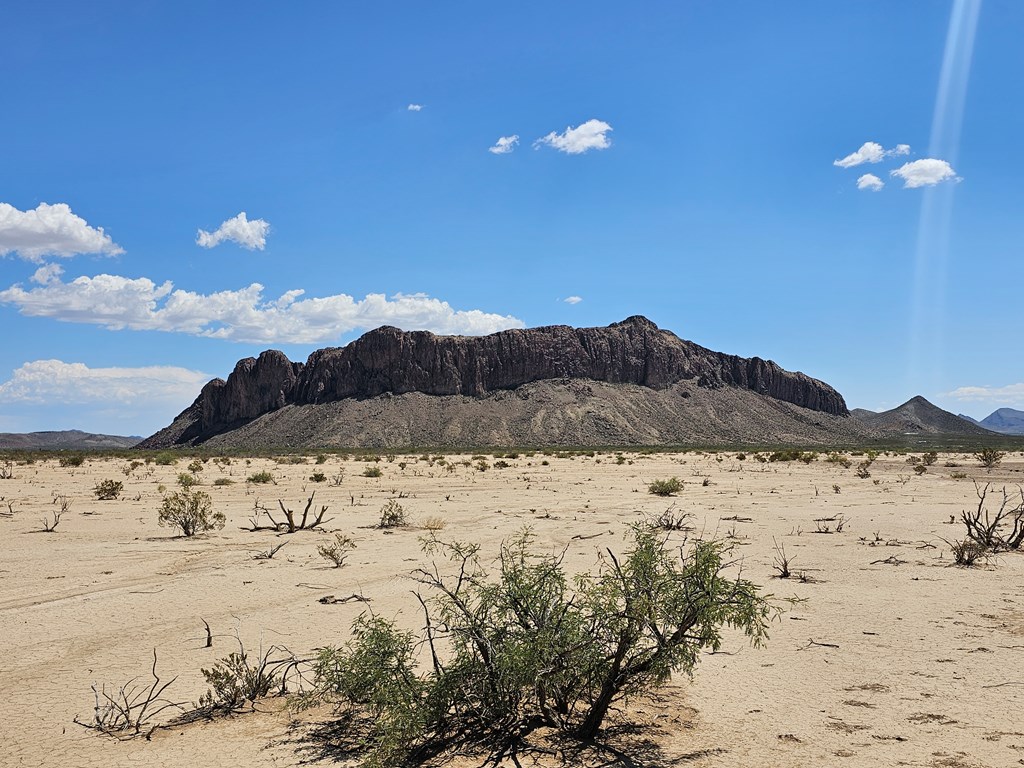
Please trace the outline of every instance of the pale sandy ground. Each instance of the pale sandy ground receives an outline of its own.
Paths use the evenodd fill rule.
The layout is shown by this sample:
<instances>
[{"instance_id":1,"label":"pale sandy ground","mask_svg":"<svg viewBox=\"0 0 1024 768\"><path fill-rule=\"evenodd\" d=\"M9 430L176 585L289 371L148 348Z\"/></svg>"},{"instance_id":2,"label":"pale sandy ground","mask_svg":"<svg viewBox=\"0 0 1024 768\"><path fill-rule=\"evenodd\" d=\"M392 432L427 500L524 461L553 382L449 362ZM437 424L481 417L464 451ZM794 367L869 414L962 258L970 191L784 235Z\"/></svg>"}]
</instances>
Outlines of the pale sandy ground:
<instances>
[{"instance_id":1,"label":"pale sandy ground","mask_svg":"<svg viewBox=\"0 0 1024 768\"><path fill-rule=\"evenodd\" d=\"M898 456L880 458L866 481L832 464L768 464L690 453L627 456L633 463L618 465L610 457L518 458L506 469L444 471L410 456L382 463L383 479L360 477L365 464L332 457L322 467L239 460L221 470L208 462L202 485L229 519L225 529L190 541L156 525L160 483L169 487L188 461L122 475L123 460L96 460L79 469L59 468L54 461L15 467L15 478L0 480L0 494L15 513L0 520L0 763L4 766L289 766L301 764L304 728L274 699L255 714L157 731L151 739L120 742L73 725L72 718L92 713L91 684L145 676L155 647L163 677L179 676L169 693L193 702L205 689L199 669L231 651L236 629L249 647L280 642L299 653L346 639L348 625L364 606L319 604L322 595L366 594L376 611L414 625L419 619L408 574L423 558L416 527L388 534L373 527L386 500L399 490L414 522L440 515L451 538L477 541L493 552L503 537L530 524L544 550L569 546L572 567L590 567L600 547L624 548L626 524L676 504L706 530L735 534L746 575L780 598L800 597L773 626L769 644L759 651L730 635L721 654L705 656L693 682L677 680L660 704L638 704L632 715L662 748L662 757L637 764L704 766L1010 766L1024 763L1024 555L1003 555L988 568L953 569L944 539L962 534L948 519L976 501L972 480L950 478L955 471L1001 486L1024 482L1024 459L1017 453L989 474L965 456L945 456L920 478ZM359 544L345 569L328 568L315 549L329 534L304 532L287 538L243 530L255 500L299 502L314 488L333 518L327 529L351 533ZM772 579L773 537L815 582ZM54 533L37 532L56 492L73 497L71 510ZM687 481L673 503L646 493L648 481L674 475ZM118 501L96 501L90 489L105 477L125 481L125 493ZM841 514L850 520L842 533L816 534L814 518ZM274 472L276 486L247 486L244 478L260 468ZM271 561L251 560L251 554L287 539L287 546ZM344 467L342 486L308 482L314 470L333 476ZM212 649L205 648L201 616L217 635ZM236 485L213 487L219 476L230 476ZM738 514L751 522L722 521ZM904 564L876 563L892 556Z\"/></svg>"}]
</instances>

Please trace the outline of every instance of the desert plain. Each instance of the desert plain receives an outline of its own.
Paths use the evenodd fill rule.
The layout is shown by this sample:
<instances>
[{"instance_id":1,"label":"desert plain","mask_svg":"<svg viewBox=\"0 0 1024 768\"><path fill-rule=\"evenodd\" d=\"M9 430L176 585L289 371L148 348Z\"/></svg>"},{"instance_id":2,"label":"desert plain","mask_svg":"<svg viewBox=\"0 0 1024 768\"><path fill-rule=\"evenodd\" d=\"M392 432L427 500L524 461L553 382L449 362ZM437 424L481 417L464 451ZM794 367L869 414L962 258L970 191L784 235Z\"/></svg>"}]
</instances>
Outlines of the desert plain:
<instances>
[{"instance_id":1,"label":"desert plain","mask_svg":"<svg viewBox=\"0 0 1024 768\"><path fill-rule=\"evenodd\" d=\"M967 454L943 454L919 476L900 453L879 455L864 479L851 467L825 461L759 462L752 453L600 451L485 459L485 472L471 455L384 455L377 463L344 456L208 459L196 476L227 525L190 539L157 524L157 509L193 457L181 454L174 465L91 457L78 467L60 466L56 459L13 464L0 488L0 766L286 766L338 763L316 734L333 713L325 707L296 713L283 696L264 699L252 711L158 729L123 741L77 725L93 717L93 684L113 690L133 677L147 683L155 649L168 699L195 703L207 688L200 670L243 645L251 652L278 644L307 659L317 647L345 643L352 620L368 608L414 629L422 625L410 572L430 561L419 544L429 527L444 538L480 543L485 558L524 526L532 528L538 552L567 551L566 562L572 570L594 569L601 550L625 551L629 525L672 510L693 528L669 537L717 536L732 542L736 569L771 593L781 610L764 648L752 648L741 635L729 633L719 653L704 655L692 680L681 675L649 699L627 702L612 719L625 729L623 758L579 754L580 765L739 767L812 766L1010 766L1024 763L1024 554L1003 553L972 569L953 566L948 541L964 537L960 512L977 507L976 483L1015 493L1024 479L1024 455L1014 452L989 471ZM328 505L324 529L284 535L246 529L257 505L301 507L315 490L317 506ZM357 543L343 568L334 568L316 550L341 531ZM392 498L404 508L409 526L377 528L382 508ZM683 490L668 499L648 493L649 482L676 476ZM124 483L119 499L100 501L92 489L107 478ZM55 531L42 531L57 507L55 496L71 501ZM778 578L781 550L790 561L791 577ZM272 474L271 483L246 482L263 470ZM522 758L559 766L557 758L535 755ZM482 761L460 756L452 766L479 765ZM363 476L367 467L380 467L380 478ZM325 602L355 595L370 601ZM258 556L283 543L272 559Z\"/></svg>"}]
</instances>

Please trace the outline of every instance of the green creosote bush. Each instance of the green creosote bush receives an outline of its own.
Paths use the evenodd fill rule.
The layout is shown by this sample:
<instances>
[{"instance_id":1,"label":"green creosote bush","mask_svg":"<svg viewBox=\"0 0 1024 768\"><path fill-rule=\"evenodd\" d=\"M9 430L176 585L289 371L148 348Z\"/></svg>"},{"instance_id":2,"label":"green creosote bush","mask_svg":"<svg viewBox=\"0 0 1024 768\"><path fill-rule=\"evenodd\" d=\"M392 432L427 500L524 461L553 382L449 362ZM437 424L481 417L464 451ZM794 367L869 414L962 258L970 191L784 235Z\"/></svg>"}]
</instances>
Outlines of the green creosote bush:
<instances>
[{"instance_id":1,"label":"green creosote bush","mask_svg":"<svg viewBox=\"0 0 1024 768\"><path fill-rule=\"evenodd\" d=\"M407 515L403 507L393 499L387 502L382 508L378 527L385 529L397 527L403 527L408 525L408 520Z\"/></svg>"},{"instance_id":2,"label":"green creosote bush","mask_svg":"<svg viewBox=\"0 0 1024 768\"><path fill-rule=\"evenodd\" d=\"M247 702L254 708L257 701L270 695L275 687L282 694L286 693L289 673L297 667L298 662L292 653L283 647L275 645L260 653L252 660L239 640L240 650L218 660L211 669L202 668L201 672L210 688L199 700L199 708L211 711L218 710L227 713L242 708Z\"/></svg>"},{"instance_id":3,"label":"green creosote bush","mask_svg":"<svg viewBox=\"0 0 1024 768\"><path fill-rule=\"evenodd\" d=\"M204 467L204 463L198 459L194 459L187 467L188 472L195 474L203 471Z\"/></svg>"},{"instance_id":4,"label":"green creosote bush","mask_svg":"<svg viewBox=\"0 0 1024 768\"><path fill-rule=\"evenodd\" d=\"M336 533L333 540L326 544L318 545L317 550L321 557L333 563L336 568L342 568L349 554L357 546L350 537L341 533Z\"/></svg>"},{"instance_id":5,"label":"green creosote bush","mask_svg":"<svg viewBox=\"0 0 1024 768\"><path fill-rule=\"evenodd\" d=\"M117 500L123 490L123 483L115 480L108 479L100 482L94 487L93 491L98 500Z\"/></svg>"},{"instance_id":6,"label":"green creosote bush","mask_svg":"<svg viewBox=\"0 0 1024 768\"><path fill-rule=\"evenodd\" d=\"M973 457L979 462L982 467L989 469L993 468L998 465L1005 456L1005 453L994 448L990 447L986 447L973 454Z\"/></svg>"},{"instance_id":7,"label":"green creosote bush","mask_svg":"<svg viewBox=\"0 0 1024 768\"><path fill-rule=\"evenodd\" d=\"M178 528L187 537L214 529L222 529L227 521L224 513L213 511L211 497L203 491L193 491L183 489L164 498L158 517L158 525Z\"/></svg>"},{"instance_id":8,"label":"green creosote bush","mask_svg":"<svg viewBox=\"0 0 1024 768\"><path fill-rule=\"evenodd\" d=\"M230 478L224 477L216 478L213 482L213 486L224 486L233 485L234 481Z\"/></svg>"},{"instance_id":9,"label":"green creosote bush","mask_svg":"<svg viewBox=\"0 0 1024 768\"><path fill-rule=\"evenodd\" d=\"M316 483L321 483L326 481L326 475L322 472L317 471L310 475L309 480Z\"/></svg>"},{"instance_id":10,"label":"green creosote bush","mask_svg":"<svg viewBox=\"0 0 1024 768\"><path fill-rule=\"evenodd\" d=\"M683 488L683 482L676 477L666 479L661 479L655 480L648 485L648 493L660 496L670 496L681 492Z\"/></svg>"},{"instance_id":11,"label":"green creosote bush","mask_svg":"<svg viewBox=\"0 0 1024 768\"><path fill-rule=\"evenodd\" d=\"M449 568L418 570L415 575L428 594L417 595L424 613L424 629L418 633L403 631L386 618L366 612L355 620L348 643L319 651L313 688L303 701L310 706L327 701L339 707L352 728L363 728L352 740L363 750L363 766L398 766L445 748L490 747L495 764L539 727L549 727L588 742L599 732L612 705L629 697L647 694L669 682L675 672L691 675L706 651L720 648L724 626L741 630L755 646L762 644L775 609L754 583L723 573L730 565L728 547L718 540L692 540L681 549L667 544L666 535L645 526L635 526L631 550L620 559L609 551L595 573L579 575L572 588L560 555L535 555L532 534L526 530L502 544L496 575L481 562L478 546L425 539L424 551L453 561L453 577L442 576Z\"/></svg>"},{"instance_id":12,"label":"green creosote bush","mask_svg":"<svg viewBox=\"0 0 1024 768\"><path fill-rule=\"evenodd\" d=\"M247 478L247 482L258 484L268 484L274 482L274 478L271 472L263 470L252 474Z\"/></svg>"},{"instance_id":13,"label":"green creosote bush","mask_svg":"<svg viewBox=\"0 0 1024 768\"><path fill-rule=\"evenodd\" d=\"M371 478L378 478L382 477L383 473L382 469L378 466L374 465L365 468L362 474L364 477Z\"/></svg>"},{"instance_id":14,"label":"green creosote bush","mask_svg":"<svg viewBox=\"0 0 1024 768\"><path fill-rule=\"evenodd\" d=\"M176 481L178 486L187 489L199 484L198 478L193 474L187 472L183 473L178 473Z\"/></svg>"},{"instance_id":15,"label":"green creosote bush","mask_svg":"<svg viewBox=\"0 0 1024 768\"><path fill-rule=\"evenodd\" d=\"M84 462L84 456L76 454L62 456L58 459L60 467L80 467Z\"/></svg>"}]
</instances>

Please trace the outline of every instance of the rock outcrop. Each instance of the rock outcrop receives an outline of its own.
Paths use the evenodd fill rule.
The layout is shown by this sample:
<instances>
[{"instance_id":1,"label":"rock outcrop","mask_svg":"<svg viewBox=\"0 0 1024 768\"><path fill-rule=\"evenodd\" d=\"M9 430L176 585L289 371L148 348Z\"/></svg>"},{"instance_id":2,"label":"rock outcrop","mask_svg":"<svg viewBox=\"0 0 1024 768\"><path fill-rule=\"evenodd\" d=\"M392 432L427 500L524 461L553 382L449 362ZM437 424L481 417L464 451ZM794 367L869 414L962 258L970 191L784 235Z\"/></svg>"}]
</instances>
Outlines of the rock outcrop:
<instances>
[{"instance_id":1,"label":"rock outcrop","mask_svg":"<svg viewBox=\"0 0 1024 768\"><path fill-rule=\"evenodd\" d=\"M344 347L315 350L304 364L290 362L281 352L271 351L240 361L227 379L208 382L193 405L177 418L174 424L143 443L143 447L197 443L288 406L310 406L388 396L418 394L439 397L483 398L545 380L582 380L614 385L632 385L663 391L684 382L706 390L739 388L805 409L843 418L849 414L842 396L830 386L803 374L786 371L771 361L716 353L661 329L645 318L636 316L603 328L546 327L505 331L481 337L440 336L427 332L405 332L387 326L371 331Z\"/></svg>"}]
</instances>

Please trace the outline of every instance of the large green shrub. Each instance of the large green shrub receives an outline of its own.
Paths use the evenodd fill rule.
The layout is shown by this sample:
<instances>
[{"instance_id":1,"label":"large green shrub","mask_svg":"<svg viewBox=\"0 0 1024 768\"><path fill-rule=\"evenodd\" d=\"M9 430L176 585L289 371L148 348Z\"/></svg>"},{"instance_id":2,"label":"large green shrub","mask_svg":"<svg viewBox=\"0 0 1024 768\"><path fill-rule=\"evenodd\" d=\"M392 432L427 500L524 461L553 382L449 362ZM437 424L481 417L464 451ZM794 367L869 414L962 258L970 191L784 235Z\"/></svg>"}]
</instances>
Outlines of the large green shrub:
<instances>
[{"instance_id":1,"label":"large green shrub","mask_svg":"<svg viewBox=\"0 0 1024 768\"><path fill-rule=\"evenodd\" d=\"M674 673L691 674L705 650L719 649L723 626L740 628L756 646L764 640L773 608L752 582L723 573L729 564L725 545L718 541L693 541L683 550L668 546L663 533L638 525L631 550L621 560L609 552L596 573L577 577L572 587L559 555L534 555L532 535L526 531L503 544L495 576L481 563L476 546L428 541L426 551L451 558L455 567L423 569L417 576L429 593L419 597L424 613L424 631L406 632L384 617L366 613L355 621L350 642L321 650L316 663L314 690L307 702L332 701L365 726L365 766L397 766L441 745L476 744L503 749L543 725L583 739L594 738L614 701L664 685ZM420 665L420 651L430 656Z\"/></svg>"},{"instance_id":2,"label":"large green shrub","mask_svg":"<svg viewBox=\"0 0 1024 768\"><path fill-rule=\"evenodd\" d=\"M676 477L666 479L661 479L655 480L648 485L648 492L655 495L664 496L670 496L679 493L683 488L683 482Z\"/></svg>"},{"instance_id":3,"label":"large green shrub","mask_svg":"<svg viewBox=\"0 0 1024 768\"><path fill-rule=\"evenodd\" d=\"M175 527L181 530L182 534L187 537L210 530L223 528L227 520L223 513L213 511L211 497L203 491L192 491L185 488L164 498L158 518L158 525Z\"/></svg>"}]
</instances>

